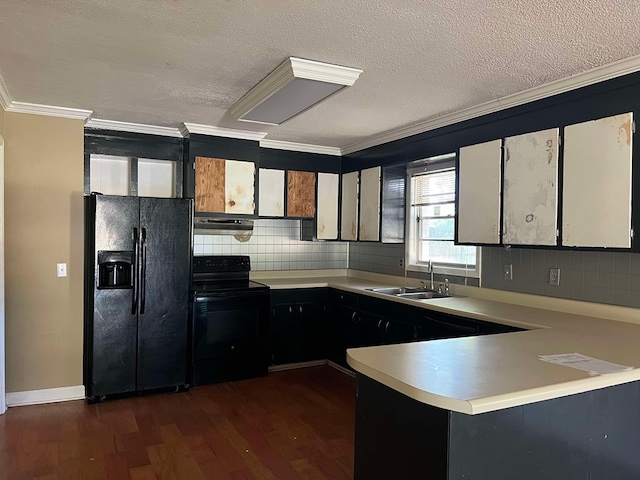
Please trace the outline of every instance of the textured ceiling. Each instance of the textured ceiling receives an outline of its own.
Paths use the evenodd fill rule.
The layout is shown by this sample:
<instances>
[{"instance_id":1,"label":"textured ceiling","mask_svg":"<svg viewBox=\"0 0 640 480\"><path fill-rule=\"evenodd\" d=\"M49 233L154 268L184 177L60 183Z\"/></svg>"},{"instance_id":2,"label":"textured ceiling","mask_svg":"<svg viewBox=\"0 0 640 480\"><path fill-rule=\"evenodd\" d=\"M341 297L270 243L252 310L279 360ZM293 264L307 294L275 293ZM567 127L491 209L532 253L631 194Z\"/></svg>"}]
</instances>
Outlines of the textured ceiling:
<instances>
[{"instance_id":1,"label":"textured ceiling","mask_svg":"<svg viewBox=\"0 0 640 480\"><path fill-rule=\"evenodd\" d=\"M94 110L94 118L176 127L185 122L268 132L269 139L340 147L362 141L380 133L460 110L640 53L640 0L433 0L429 1L325 0L46 0L3 0L0 6L0 73L14 101ZM252 125L230 119L225 111L289 55L364 69L355 85L281 126Z\"/></svg>"}]
</instances>

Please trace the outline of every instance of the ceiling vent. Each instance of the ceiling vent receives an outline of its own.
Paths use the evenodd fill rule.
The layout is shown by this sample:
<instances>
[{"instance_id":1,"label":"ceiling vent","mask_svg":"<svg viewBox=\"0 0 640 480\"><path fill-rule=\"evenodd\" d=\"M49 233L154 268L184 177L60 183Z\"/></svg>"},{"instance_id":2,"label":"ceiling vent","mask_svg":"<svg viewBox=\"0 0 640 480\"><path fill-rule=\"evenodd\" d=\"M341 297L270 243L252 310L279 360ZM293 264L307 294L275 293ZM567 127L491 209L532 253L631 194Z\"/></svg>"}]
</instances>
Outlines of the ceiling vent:
<instances>
[{"instance_id":1,"label":"ceiling vent","mask_svg":"<svg viewBox=\"0 0 640 480\"><path fill-rule=\"evenodd\" d=\"M278 125L298 115L346 87L352 86L363 71L359 69L340 66L292 57L291 56L240 99L229 111L230 115L237 120L272 125Z\"/></svg>"}]
</instances>

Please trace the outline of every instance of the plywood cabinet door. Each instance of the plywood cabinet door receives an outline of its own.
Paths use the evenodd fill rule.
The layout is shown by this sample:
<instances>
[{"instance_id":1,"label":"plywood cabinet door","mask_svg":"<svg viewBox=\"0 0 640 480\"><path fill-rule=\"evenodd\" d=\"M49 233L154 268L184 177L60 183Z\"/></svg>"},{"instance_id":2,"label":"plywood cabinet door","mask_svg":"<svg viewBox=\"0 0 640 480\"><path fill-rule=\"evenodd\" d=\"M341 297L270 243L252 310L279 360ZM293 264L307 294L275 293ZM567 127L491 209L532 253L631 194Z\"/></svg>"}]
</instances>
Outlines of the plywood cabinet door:
<instances>
[{"instance_id":1,"label":"plywood cabinet door","mask_svg":"<svg viewBox=\"0 0 640 480\"><path fill-rule=\"evenodd\" d=\"M565 127L564 148L563 189L562 246L631 248L631 181L632 177L633 113L628 113Z\"/></svg>"},{"instance_id":2,"label":"plywood cabinet door","mask_svg":"<svg viewBox=\"0 0 640 480\"><path fill-rule=\"evenodd\" d=\"M558 151L559 129L556 128L505 138L504 167L503 223L503 243L509 245L556 245L557 241L558 183Z\"/></svg>"},{"instance_id":3,"label":"plywood cabinet door","mask_svg":"<svg viewBox=\"0 0 640 480\"><path fill-rule=\"evenodd\" d=\"M225 213L225 190L226 160L222 159L201 157L195 157L195 212L206 212Z\"/></svg>"},{"instance_id":4,"label":"plywood cabinet door","mask_svg":"<svg viewBox=\"0 0 640 480\"><path fill-rule=\"evenodd\" d=\"M285 170L263 169L259 169L259 195L258 208L259 216L274 217L284 217L285 174Z\"/></svg>"},{"instance_id":5,"label":"plywood cabinet door","mask_svg":"<svg viewBox=\"0 0 640 480\"><path fill-rule=\"evenodd\" d=\"M339 206L338 202L339 194L339 175L331 173L318 173L318 187L317 210L317 238L321 240L337 240L338 236L338 210Z\"/></svg>"},{"instance_id":6,"label":"plywood cabinet door","mask_svg":"<svg viewBox=\"0 0 640 480\"><path fill-rule=\"evenodd\" d=\"M459 156L459 178L457 215L458 219L457 239L459 243L476 244L500 244L500 211L501 189L501 139L461 148Z\"/></svg>"},{"instance_id":7,"label":"plywood cabinet door","mask_svg":"<svg viewBox=\"0 0 640 480\"><path fill-rule=\"evenodd\" d=\"M315 184L316 176L315 172L290 171L287 172L287 216L292 217L307 218L311 218L315 216Z\"/></svg>"},{"instance_id":8,"label":"plywood cabinet door","mask_svg":"<svg viewBox=\"0 0 640 480\"><path fill-rule=\"evenodd\" d=\"M198 212L254 215L255 212L254 186L255 178L255 164L251 162L202 157L195 157L195 211Z\"/></svg>"},{"instance_id":9,"label":"plywood cabinet door","mask_svg":"<svg viewBox=\"0 0 640 480\"><path fill-rule=\"evenodd\" d=\"M351 172L342 175L342 193L341 220L340 239L344 241L354 241L358 239L358 194L359 172Z\"/></svg>"},{"instance_id":10,"label":"plywood cabinet door","mask_svg":"<svg viewBox=\"0 0 640 480\"><path fill-rule=\"evenodd\" d=\"M359 238L362 241L378 241L380 232L380 211L381 167L374 167L361 171L360 196L360 207Z\"/></svg>"}]
</instances>

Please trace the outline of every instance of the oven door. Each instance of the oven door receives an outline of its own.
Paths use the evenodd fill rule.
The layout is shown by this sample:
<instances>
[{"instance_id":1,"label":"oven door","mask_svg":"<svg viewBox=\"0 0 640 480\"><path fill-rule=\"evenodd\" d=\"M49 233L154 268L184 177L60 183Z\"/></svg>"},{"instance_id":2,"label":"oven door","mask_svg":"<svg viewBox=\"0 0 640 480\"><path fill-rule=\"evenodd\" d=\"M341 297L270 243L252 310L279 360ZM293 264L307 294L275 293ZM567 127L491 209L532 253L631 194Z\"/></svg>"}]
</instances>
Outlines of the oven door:
<instances>
[{"instance_id":1,"label":"oven door","mask_svg":"<svg viewBox=\"0 0 640 480\"><path fill-rule=\"evenodd\" d=\"M193 306L192 385L200 385L217 382L263 376L267 374L268 360L269 304L269 290L257 292L253 291L225 292L218 295L195 296Z\"/></svg>"}]
</instances>

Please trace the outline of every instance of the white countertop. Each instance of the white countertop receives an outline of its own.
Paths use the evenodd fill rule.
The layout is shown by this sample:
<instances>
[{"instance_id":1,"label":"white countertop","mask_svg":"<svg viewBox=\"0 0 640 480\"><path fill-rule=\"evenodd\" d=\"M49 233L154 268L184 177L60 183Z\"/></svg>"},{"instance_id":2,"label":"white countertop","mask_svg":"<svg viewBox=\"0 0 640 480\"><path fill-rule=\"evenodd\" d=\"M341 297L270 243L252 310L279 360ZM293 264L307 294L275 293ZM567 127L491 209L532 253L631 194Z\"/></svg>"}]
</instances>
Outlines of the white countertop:
<instances>
[{"instance_id":1,"label":"white countertop","mask_svg":"<svg viewBox=\"0 0 640 480\"><path fill-rule=\"evenodd\" d=\"M366 288L403 284L409 284L410 279L373 280L344 275L272 278L264 275L254 279L275 288L330 287L477 319L519 326L530 330L521 332L351 349L347 350L347 362L358 372L423 403L466 414L477 414L640 380L640 325L624 321L617 321L577 314L505 303L478 298L456 297L416 301L370 292ZM615 363L635 367L627 372L593 376L586 372L541 361L537 356L574 352ZM640 316L640 310L631 309L630 315Z\"/></svg>"}]
</instances>

